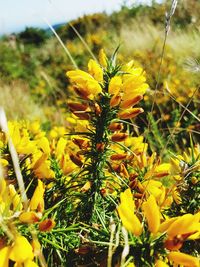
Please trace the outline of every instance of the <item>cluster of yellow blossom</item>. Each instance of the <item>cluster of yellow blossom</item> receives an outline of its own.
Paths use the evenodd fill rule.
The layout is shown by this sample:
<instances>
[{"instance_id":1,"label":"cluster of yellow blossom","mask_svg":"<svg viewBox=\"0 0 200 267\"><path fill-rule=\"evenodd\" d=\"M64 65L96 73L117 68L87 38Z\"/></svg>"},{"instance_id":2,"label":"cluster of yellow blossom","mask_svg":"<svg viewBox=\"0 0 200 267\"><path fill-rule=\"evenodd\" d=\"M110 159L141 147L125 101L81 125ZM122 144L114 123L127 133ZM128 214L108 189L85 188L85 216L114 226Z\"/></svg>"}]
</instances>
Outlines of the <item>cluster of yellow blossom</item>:
<instances>
[{"instance_id":1,"label":"cluster of yellow blossom","mask_svg":"<svg viewBox=\"0 0 200 267\"><path fill-rule=\"evenodd\" d=\"M124 65L116 75L109 73L105 74L104 71L108 66L108 60L106 56L101 49L100 56L100 61L103 65L99 65L95 60L90 60L88 64L88 73L80 70L68 71L67 74L71 81L74 85L74 90L81 98L85 100L89 100L98 99L101 94L109 94L110 98L110 107L119 107L118 117L122 119L128 119L132 118L144 111L140 108L134 108L135 105L142 99L145 92L149 85L145 83L146 79L143 70L140 68L135 68L133 60L126 65ZM74 105L74 108L72 108L73 113L80 118L80 114L84 119L83 115L89 112L90 108L85 104L80 105ZM105 75L109 76L104 79Z\"/></svg>"},{"instance_id":2,"label":"cluster of yellow blossom","mask_svg":"<svg viewBox=\"0 0 200 267\"><path fill-rule=\"evenodd\" d=\"M148 86L142 69L133 67L133 61L118 69L110 63L102 50L100 56L100 65L93 60L90 60L88 66L88 73L78 70L66 72L74 87L75 92L83 99L83 103L69 103L70 110L79 118L85 120L92 121L93 114L100 117L103 114L105 105L100 101L108 96L109 107L107 111L117 108L116 116L111 119L107 126L111 134L110 157L110 163L108 168L104 171L108 178L102 186L101 191L104 197L108 194L114 192L113 188L119 188L119 179L112 176L120 176L129 186L133 191L133 195L130 189L120 194L121 202L117 209L123 224L133 235L140 237L142 234L147 236L149 231L152 235L152 240L147 242L153 242L160 237L166 236L163 240L163 248L166 256L163 262L163 255L158 254L155 260L156 266L168 266L167 262L177 264L183 264L186 266L199 266L199 262L197 258L178 251L187 239L198 239L200 229L199 218L200 214L193 209L191 214L185 211L185 215L173 217L169 217L165 214L165 209L170 209L172 203L178 206L177 197L181 200L181 196L176 193L176 186L173 180L175 178L179 180L184 179L186 174L179 179L181 170L180 156L168 163L162 163L154 152L150 157L148 154L148 144L143 143L143 137L130 137L128 133L124 132L124 125L119 120L132 119L144 110L134 107L142 98ZM192 151L196 162L192 168L193 171L199 171L199 150L190 148L190 156ZM96 143L97 150L102 153L105 149L106 143ZM90 144L85 140L78 140L83 145L84 143L87 150ZM188 156L184 152L183 162L189 162ZM168 186L163 182L168 179ZM89 187L87 186L88 191L91 187L91 182ZM136 258L134 264L138 265ZM142 226L147 224L148 228ZM78 148L83 149L82 145ZM140 239L139 243L144 242ZM79 166L84 166L83 163Z\"/></svg>"},{"instance_id":3,"label":"cluster of yellow blossom","mask_svg":"<svg viewBox=\"0 0 200 267\"><path fill-rule=\"evenodd\" d=\"M199 266L199 259L190 255L188 255L179 251L183 244L187 239L193 240L195 239L199 239L200 233L200 212L194 214L186 214L182 216L175 217L169 218L162 216L161 210L157 203L156 198L152 194L145 200L143 202L140 210L136 207L135 200L132 194L130 189L125 190L127 191L121 193L120 196L121 201L117 209L120 217L125 228L129 231L134 235L138 237L145 231L150 232L152 236L152 244L159 236L163 236L165 233L164 245L166 249L166 259L159 259L159 254L157 260L156 265L161 267L170 266L166 262L187 266ZM148 224L148 229L144 228L145 224ZM134 260L137 262L137 259Z\"/></svg>"},{"instance_id":4,"label":"cluster of yellow blossom","mask_svg":"<svg viewBox=\"0 0 200 267\"><path fill-rule=\"evenodd\" d=\"M49 139L44 131L41 131L40 121L30 122L8 122L8 135L1 130L0 139L0 145L1 152L0 167L2 171L0 179L0 228L6 233L0 237L0 267L10 266L10 261L14 262L16 267L32 267L39 266L33 260L41 254L40 244L37 239L35 232L49 232L55 225L54 219L44 217L45 205L44 196L46 188L50 182L55 180L55 173L51 166L51 158L56 157L58 163L64 174L72 171L73 167L68 154L65 154L65 149L68 141L63 138L63 128L55 127L49 134ZM15 172L13 168L13 164L8 146L8 140L12 140L20 161L21 171L25 170L24 183L28 187L24 189L28 192L30 186L34 185L29 194L30 197L27 203L23 202L18 186ZM18 228L19 225L27 225L32 236L31 245L27 238L21 234Z\"/></svg>"},{"instance_id":5,"label":"cluster of yellow blossom","mask_svg":"<svg viewBox=\"0 0 200 267\"><path fill-rule=\"evenodd\" d=\"M7 246L4 247L0 249L0 260L1 258L0 266L3 267L9 267L9 260L11 260L15 263L14 266L16 267L20 267L24 266L25 267L38 267L38 265L33 261L35 254L34 256L35 251L37 254L37 250L34 251L34 247L30 244L26 238L20 235L18 235L14 237L14 241L11 245Z\"/></svg>"},{"instance_id":6,"label":"cluster of yellow blossom","mask_svg":"<svg viewBox=\"0 0 200 267\"><path fill-rule=\"evenodd\" d=\"M68 106L70 112L66 120L67 127L60 126L54 127L47 133L41 129L40 122L8 122L8 133L0 131L0 167L3 171L0 178L0 267L8 267L12 260L16 267L33 267L40 266L43 256L38 237L40 233L51 231L56 225L59 214L51 217L51 211L57 208L66 197L63 193L69 190L74 202L71 204L76 211L76 217L70 221L82 220L94 226L92 214L96 199L100 204L112 201L112 208L109 213L117 211L119 216L115 216L115 220L120 226L120 221L129 233L130 241L130 261L128 266L144 266L148 262L149 266L163 267L174 266L199 267L199 259L194 255L190 255L183 249L187 241L194 242L199 239L200 231L199 195L200 149L191 142L191 147L180 155L175 155L167 162L159 157L155 152L151 153L147 143L142 136L133 136L132 129L135 125L130 121L144 110L136 106L142 99L148 87L143 69L134 66L132 61L123 66L116 64L114 56L110 61L101 49L99 57L99 63L91 59L88 64L88 72L80 70L67 71L67 75L72 83L72 88L79 98L75 101L69 101ZM24 200L20 190L9 147L9 139L13 144L17 153L25 187L24 193L28 200ZM79 209L83 209L83 218ZM120 246L125 245L121 239ZM102 223L102 217L101 222L105 228L107 223ZM49 204L52 200L55 206ZM21 230L26 225L26 231ZM187 204L187 197L191 203Z\"/></svg>"}]
</instances>

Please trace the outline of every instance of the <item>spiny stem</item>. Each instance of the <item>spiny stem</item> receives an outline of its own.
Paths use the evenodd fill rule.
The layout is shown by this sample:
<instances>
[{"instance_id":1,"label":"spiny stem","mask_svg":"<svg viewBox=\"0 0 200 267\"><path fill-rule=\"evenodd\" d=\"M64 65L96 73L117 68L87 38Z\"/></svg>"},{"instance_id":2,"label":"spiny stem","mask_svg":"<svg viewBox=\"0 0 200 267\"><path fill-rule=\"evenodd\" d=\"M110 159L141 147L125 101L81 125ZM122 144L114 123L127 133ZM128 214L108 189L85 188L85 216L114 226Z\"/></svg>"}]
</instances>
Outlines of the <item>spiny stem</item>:
<instances>
[{"instance_id":1,"label":"spiny stem","mask_svg":"<svg viewBox=\"0 0 200 267\"><path fill-rule=\"evenodd\" d=\"M97 202L100 195L100 189L105 176L104 173L104 169L106 164L107 154L109 142L109 134L108 127L112 119L114 119L115 114L113 112L110 107L110 97L106 96L102 96L98 104L100 106L101 112L99 115L95 114L92 123L94 126L94 133L91 137L91 146L90 157L91 161L90 170L89 180L91 181L91 189L89 193L89 198L88 203L86 203L88 214L87 222L91 220L94 207ZM98 148L98 145L102 146L102 148Z\"/></svg>"}]
</instances>

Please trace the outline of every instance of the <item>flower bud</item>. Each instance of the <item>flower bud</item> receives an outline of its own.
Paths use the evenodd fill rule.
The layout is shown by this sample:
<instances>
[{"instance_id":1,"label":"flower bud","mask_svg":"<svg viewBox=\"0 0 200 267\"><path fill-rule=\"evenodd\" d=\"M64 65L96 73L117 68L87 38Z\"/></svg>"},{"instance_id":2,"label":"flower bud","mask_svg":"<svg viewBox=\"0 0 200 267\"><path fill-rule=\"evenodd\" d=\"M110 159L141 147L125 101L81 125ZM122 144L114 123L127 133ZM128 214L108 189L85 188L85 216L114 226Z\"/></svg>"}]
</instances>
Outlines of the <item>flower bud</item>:
<instances>
[{"instance_id":1,"label":"flower bud","mask_svg":"<svg viewBox=\"0 0 200 267\"><path fill-rule=\"evenodd\" d=\"M114 142L121 142L125 140L128 136L128 134L126 133L116 133L112 135L111 140Z\"/></svg>"},{"instance_id":2,"label":"flower bud","mask_svg":"<svg viewBox=\"0 0 200 267\"><path fill-rule=\"evenodd\" d=\"M89 141L84 139L73 138L75 139L72 140L75 145L76 145L81 149L87 149L89 145Z\"/></svg>"},{"instance_id":3,"label":"flower bud","mask_svg":"<svg viewBox=\"0 0 200 267\"><path fill-rule=\"evenodd\" d=\"M141 113L145 111L141 108L131 108L126 110L125 110L118 113L119 118L124 119L130 119L135 117Z\"/></svg>"},{"instance_id":4,"label":"flower bud","mask_svg":"<svg viewBox=\"0 0 200 267\"><path fill-rule=\"evenodd\" d=\"M126 109L131 107L135 105L140 101L144 98L143 97L142 95L139 95L135 97L134 98L125 100L121 102L123 103L120 104L120 106L122 109Z\"/></svg>"},{"instance_id":5,"label":"flower bud","mask_svg":"<svg viewBox=\"0 0 200 267\"><path fill-rule=\"evenodd\" d=\"M82 111L75 111L72 113L80 119L83 120L89 120L90 119L90 115L86 112Z\"/></svg>"},{"instance_id":6,"label":"flower bud","mask_svg":"<svg viewBox=\"0 0 200 267\"><path fill-rule=\"evenodd\" d=\"M43 232L47 232L51 231L54 227L55 225L55 221L52 219L46 219L40 223L39 226L39 230Z\"/></svg>"},{"instance_id":7,"label":"flower bud","mask_svg":"<svg viewBox=\"0 0 200 267\"><path fill-rule=\"evenodd\" d=\"M127 154L125 153L121 154L114 154L110 157L112 161L113 160L125 160L127 156Z\"/></svg>"},{"instance_id":8,"label":"flower bud","mask_svg":"<svg viewBox=\"0 0 200 267\"><path fill-rule=\"evenodd\" d=\"M123 124L121 123L111 123L108 128L109 128L109 130L113 132L117 131L121 131L123 128Z\"/></svg>"},{"instance_id":9,"label":"flower bud","mask_svg":"<svg viewBox=\"0 0 200 267\"><path fill-rule=\"evenodd\" d=\"M69 154L71 155L69 155L72 162L77 165L77 166L82 167L83 164L80 157L76 154L72 153Z\"/></svg>"},{"instance_id":10,"label":"flower bud","mask_svg":"<svg viewBox=\"0 0 200 267\"><path fill-rule=\"evenodd\" d=\"M85 111L88 107L88 105L80 103L71 102L69 103L68 104L69 108L72 112L75 111Z\"/></svg>"},{"instance_id":11,"label":"flower bud","mask_svg":"<svg viewBox=\"0 0 200 267\"><path fill-rule=\"evenodd\" d=\"M119 105L121 100L121 96L119 95L115 95L111 98L110 102L110 106L113 107L118 106Z\"/></svg>"},{"instance_id":12,"label":"flower bud","mask_svg":"<svg viewBox=\"0 0 200 267\"><path fill-rule=\"evenodd\" d=\"M103 143L98 143L96 144L96 148L99 152L103 152L105 147L105 144Z\"/></svg>"},{"instance_id":13,"label":"flower bud","mask_svg":"<svg viewBox=\"0 0 200 267\"><path fill-rule=\"evenodd\" d=\"M102 111L99 105L100 104L95 103L94 105L95 111L95 113L98 117L100 115Z\"/></svg>"}]
</instances>

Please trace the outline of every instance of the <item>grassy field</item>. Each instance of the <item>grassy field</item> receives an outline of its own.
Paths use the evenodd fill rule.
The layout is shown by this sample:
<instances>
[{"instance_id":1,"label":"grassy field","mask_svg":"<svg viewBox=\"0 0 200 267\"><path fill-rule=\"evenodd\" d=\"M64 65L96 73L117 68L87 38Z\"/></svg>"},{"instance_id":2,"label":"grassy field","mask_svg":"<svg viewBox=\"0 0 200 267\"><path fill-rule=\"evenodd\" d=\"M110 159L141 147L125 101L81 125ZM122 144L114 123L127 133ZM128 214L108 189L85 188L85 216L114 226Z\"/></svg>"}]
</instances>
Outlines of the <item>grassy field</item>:
<instances>
[{"instance_id":1,"label":"grassy field","mask_svg":"<svg viewBox=\"0 0 200 267\"><path fill-rule=\"evenodd\" d=\"M162 4L122 6L121 10L110 15L103 13L88 15L56 28L57 36L50 30L28 28L23 32L10 36L2 36L0 42L0 143L0 267L92 266L123 267L199 267L200 214L199 210L200 200L200 92L199 88L200 68L200 34L199 1L166 1Z\"/></svg>"}]
</instances>

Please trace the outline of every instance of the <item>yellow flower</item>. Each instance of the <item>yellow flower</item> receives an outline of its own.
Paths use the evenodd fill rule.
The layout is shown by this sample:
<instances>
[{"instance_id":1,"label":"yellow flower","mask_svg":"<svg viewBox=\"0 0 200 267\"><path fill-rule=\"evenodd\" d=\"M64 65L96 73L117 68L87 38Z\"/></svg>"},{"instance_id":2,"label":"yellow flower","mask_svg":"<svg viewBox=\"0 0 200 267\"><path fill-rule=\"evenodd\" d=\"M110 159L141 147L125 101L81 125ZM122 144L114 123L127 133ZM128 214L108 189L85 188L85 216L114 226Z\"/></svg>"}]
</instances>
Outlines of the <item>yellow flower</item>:
<instances>
[{"instance_id":1,"label":"yellow flower","mask_svg":"<svg viewBox=\"0 0 200 267\"><path fill-rule=\"evenodd\" d=\"M176 203L177 204L181 204L182 202L181 196L179 192L178 193L178 188L176 187L175 186L172 190L172 195L173 199Z\"/></svg>"},{"instance_id":2,"label":"yellow flower","mask_svg":"<svg viewBox=\"0 0 200 267\"><path fill-rule=\"evenodd\" d=\"M123 224L126 229L134 234L134 235L139 236L142 232L142 226L139 220L135 214L134 213L135 205L133 199L132 194L130 189L125 190L127 191L121 193L120 196L121 203L120 204L117 209L121 220Z\"/></svg>"},{"instance_id":3,"label":"yellow flower","mask_svg":"<svg viewBox=\"0 0 200 267\"><path fill-rule=\"evenodd\" d=\"M22 223L33 223L38 222L40 218L39 217L37 213L30 211L26 212L24 212L20 214L19 219Z\"/></svg>"},{"instance_id":4,"label":"yellow flower","mask_svg":"<svg viewBox=\"0 0 200 267\"><path fill-rule=\"evenodd\" d=\"M68 70L67 75L70 79L72 83L74 83L77 88L78 91L75 92L79 93L83 98L87 98L92 99L92 98L100 93L101 93L102 89L100 85L97 80L96 80L89 74L83 71L79 70L75 70L73 71L69 71Z\"/></svg>"},{"instance_id":5,"label":"yellow flower","mask_svg":"<svg viewBox=\"0 0 200 267\"><path fill-rule=\"evenodd\" d=\"M130 119L135 117L141 113L142 113L145 111L141 108L129 108L127 109L126 109L122 111L121 110L118 114L118 117L122 119Z\"/></svg>"},{"instance_id":6,"label":"yellow flower","mask_svg":"<svg viewBox=\"0 0 200 267\"><path fill-rule=\"evenodd\" d=\"M171 218L167 219L163 222L161 224L159 228L159 232L163 233L164 232L169 228L171 224L177 220L177 217L173 217L175 218Z\"/></svg>"},{"instance_id":7,"label":"yellow flower","mask_svg":"<svg viewBox=\"0 0 200 267\"><path fill-rule=\"evenodd\" d=\"M64 137L65 133L66 135L66 131L65 127L58 127L56 126L54 127L50 130L49 135L50 139L54 139L62 137ZM72 118L68 117L70 118L67 117L67 119L70 123L70 119Z\"/></svg>"},{"instance_id":8,"label":"yellow flower","mask_svg":"<svg viewBox=\"0 0 200 267\"><path fill-rule=\"evenodd\" d=\"M30 209L33 210L37 210L41 212L44 210L44 193L45 191L44 186L41 180L38 180L38 184L31 199L30 204Z\"/></svg>"},{"instance_id":9,"label":"yellow flower","mask_svg":"<svg viewBox=\"0 0 200 267\"><path fill-rule=\"evenodd\" d=\"M102 66L106 68L107 66L107 62L108 60L105 53L103 49L101 49L99 53L99 61Z\"/></svg>"},{"instance_id":10,"label":"yellow flower","mask_svg":"<svg viewBox=\"0 0 200 267\"><path fill-rule=\"evenodd\" d=\"M113 95L110 101L110 107L112 107L110 108L115 107L119 105L121 100L121 96L119 95Z\"/></svg>"},{"instance_id":11,"label":"yellow flower","mask_svg":"<svg viewBox=\"0 0 200 267\"><path fill-rule=\"evenodd\" d=\"M14 211L18 210L22 210L22 206L21 199L20 195L16 192L14 185L9 185L8 187L9 193L11 200L12 206L13 204L13 209Z\"/></svg>"},{"instance_id":12,"label":"yellow flower","mask_svg":"<svg viewBox=\"0 0 200 267\"><path fill-rule=\"evenodd\" d=\"M0 201L2 197L3 199L3 196L6 190L6 181L3 179L1 179L3 177L0 177L0 199Z\"/></svg>"},{"instance_id":13,"label":"yellow flower","mask_svg":"<svg viewBox=\"0 0 200 267\"><path fill-rule=\"evenodd\" d=\"M176 158L172 158L170 159L171 167L171 172L176 174L181 172L180 161L180 160Z\"/></svg>"},{"instance_id":14,"label":"yellow flower","mask_svg":"<svg viewBox=\"0 0 200 267\"><path fill-rule=\"evenodd\" d=\"M144 139L143 136L135 137L129 136L125 141L125 143L124 141L125 146L129 147L133 152L137 154L141 154L141 153L146 151L146 145L148 144L144 143L143 142Z\"/></svg>"},{"instance_id":15,"label":"yellow flower","mask_svg":"<svg viewBox=\"0 0 200 267\"><path fill-rule=\"evenodd\" d=\"M9 247L4 247L0 249L0 267L8 267L9 265L8 266L9 260L9 251L10 253Z\"/></svg>"},{"instance_id":16,"label":"yellow flower","mask_svg":"<svg viewBox=\"0 0 200 267\"><path fill-rule=\"evenodd\" d=\"M115 76L111 78L108 89L108 93L112 95L117 95L119 93L122 86L122 80L120 76Z\"/></svg>"},{"instance_id":17,"label":"yellow flower","mask_svg":"<svg viewBox=\"0 0 200 267\"><path fill-rule=\"evenodd\" d=\"M147 201L143 203L142 207L144 212L144 214L147 220L148 226L149 229L151 233L157 233L160 225L160 212L158 207L154 196L153 195L149 195L151 196L147 199Z\"/></svg>"},{"instance_id":18,"label":"yellow flower","mask_svg":"<svg viewBox=\"0 0 200 267\"><path fill-rule=\"evenodd\" d=\"M168 267L170 266L161 260L157 260L155 266L156 267Z\"/></svg>"},{"instance_id":19,"label":"yellow flower","mask_svg":"<svg viewBox=\"0 0 200 267\"><path fill-rule=\"evenodd\" d=\"M124 109L130 108L134 106L140 101L144 98L143 97L142 95L139 95L135 96L131 98L129 98L121 102L120 106L123 110Z\"/></svg>"},{"instance_id":20,"label":"yellow flower","mask_svg":"<svg viewBox=\"0 0 200 267\"><path fill-rule=\"evenodd\" d=\"M157 202L159 205L162 204L165 198L166 192L166 190L162 183L160 181L152 180L146 180L148 181L144 181L142 184L146 191L147 192L150 194L152 194L155 198ZM146 174L145 177L146 179Z\"/></svg>"},{"instance_id":21,"label":"yellow flower","mask_svg":"<svg viewBox=\"0 0 200 267\"><path fill-rule=\"evenodd\" d=\"M158 178L169 175L170 173L171 165L168 163L163 163L155 167L154 174L155 177Z\"/></svg>"},{"instance_id":22,"label":"yellow flower","mask_svg":"<svg viewBox=\"0 0 200 267\"><path fill-rule=\"evenodd\" d=\"M38 148L42 150L42 152L48 155L50 154L50 147L48 139L45 137L43 137L37 141L37 144Z\"/></svg>"},{"instance_id":23,"label":"yellow flower","mask_svg":"<svg viewBox=\"0 0 200 267\"><path fill-rule=\"evenodd\" d=\"M132 60L130 61L126 64L122 66L122 71L123 71L128 74L131 74L132 70L135 70L134 65L134 61ZM142 69L141 68L139 73L141 73Z\"/></svg>"},{"instance_id":24,"label":"yellow flower","mask_svg":"<svg viewBox=\"0 0 200 267\"><path fill-rule=\"evenodd\" d=\"M35 141L30 140L29 134L28 134L27 130L23 129L23 128L19 123L15 122L10 122L8 123L9 129L9 135L11 138L15 147L17 152L20 154L31 154L36 150Z\"/></svg>"},{"instance_id":25,"label":"yellow flower","mask_svg":"<svg viewBox=\"0 0 200 267\"><path fill-rule=\"evenodd\" d=\"M132 263L130 263L127 265L125 266L130 267L135 267L135 264L131 262Z\"/></svg>"},{"instance_id":26,"label":"yellow flower","mask_svg":"<svg viewBox=\"0 0 200 267\"><path fill-rule=\"evenodd\" d=\"M0 166L5 167L9 164L7 160L0 158Z\"/></svg>"},{"instance_id":27,"label":"yellow flower","mask_svg":"<svg viewBox=\"0 0 200 267\"><path fill-rule=\"evenodd\" d=\"M28 261L25 261L23 267L39 267L36 263L30 260L26 260Z\"/></svg>"},{"instance_id":28,"label":"yellow flower","mask_svg":"<svg viewBox=\"0 0 200 267\"><path fill-rule=\"evenodd\" d=\"M43 179L43 178L50 179L55 177L55 173L51 169L51 163L48 159L48 155L39 151L33 155L33 162L32 166L34 173L38 178Z\"/></svg>"},{"instance_id":29,"label":"yellow flower","mask_svg":"<svg viewBox=\"0 0 200 267\"><path fill-rule=\"evenodd\" d=\"M77 168L77 165L72 162L68 154L63 154L59 162L60 167L62 170L63 174L67 175L68 174L69 174Z\"/></svg>"},{"instance_id":30,"label":"yellow flower","mask_svg":"<svg viewBox=\"0 0 200 267\"><path fill-rule=\"evenodd\" d=\"M64 154L64 152L67 142L67 140L61 137L58 141L57 144L55 151L55 154L58 159Z\"/></svg>"},{"instance_id":31,"label":"yellow flower","mask_svg":"<svg viewBox=\"0 0 200 267\"><path fill-rule=\"evenodd\" d=\"M16 237L14 243L11 248L10 250L9 257L12 261L20 263L24 262L27 260L32 260L34 257L32 249L32 247L28 241L25 237L19 235L19 236Z\"/></svg>"},{"instance_id":32,"label":"yellow flower","mask_svg":"<svg viewBox=\"0 0 200 267\"><path fill-rule=\"evenodd\" d=\"M190 233L192 234L193 233L200 231L199 215L200 213L199 213L195 215L190 214L186 214L182 216L177 218L169 227L167 230L167 232L168 236L173 237L177 236L178 235L182 235Z\"/></svg>"},{"instance_id":33,"label":"yellow flower","mask_svg":"<svg viewBox=\"0 0 200 267\"><path fill-rule=\"evenodd\" d=\"M40 122L39 121L35 121L29 124L29 129L31 133L36 134L40 133L41 129L40 128Z\"/></svg>"},{"instance_id":34,"label":"yellow flower","mask_svg":"<svg viewBox=\"0 0 200 267\"><path fill-rule=\"evenodd\" d=\"M142 69L139 70L140 73L141 74L135 72L137 72L139 71L136 69L134 74L134 70L133 73L126 75L123 76L123 87L122 89L124 93L123 99L132 98L138 95L143 95L146 91L148 87L148 84L145 83L146 79L144 75L142 73Z\"/></svg>"},{"instance_id":35,"label":"yellow flower","mask_svg":"<svg viewBox=\"0 0 200 267\"><path fill-rule=\"evenodd\" d=\"M184 253L178 252L177 252L173 251L175 252L170 252L168 256L169 260L175 263L176 264L177 264L190 267L199 267L199 263L200 263L198 258L194 257Z\"/></svg>"},{"instance_id":36,"label":"yellow flower","mask_svg":"<svg viewBox=\"0 0 200 267\"><path fill-rule=\"evenodd\" d=\"M91 59L90 61L89 59L88 66L88 70L89 74L93 76L95 80L99 81L97 82L102 82L103 80L103 72L99 64L95 61Z\"/></svg>"}]
</instances>

